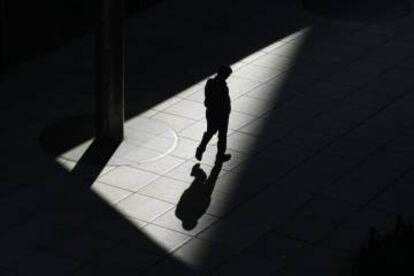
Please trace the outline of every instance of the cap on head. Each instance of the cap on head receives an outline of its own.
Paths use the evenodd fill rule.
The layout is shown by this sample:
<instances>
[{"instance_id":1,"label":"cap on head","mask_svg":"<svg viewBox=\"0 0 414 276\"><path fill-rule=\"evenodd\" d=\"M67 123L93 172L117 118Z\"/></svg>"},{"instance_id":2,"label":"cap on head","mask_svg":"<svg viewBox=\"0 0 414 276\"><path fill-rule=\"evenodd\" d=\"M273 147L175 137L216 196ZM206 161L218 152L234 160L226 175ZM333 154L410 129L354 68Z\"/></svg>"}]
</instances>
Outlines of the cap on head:
<instances>
[{"instance_id":1,"label":"cap on head","mask_svg":"<svg viewBox=\"0 0 414 276\"><path fill-rule=\"evenodd\" d=\"M231 75L232 71L231 67L226 65L222 65L218 70L217 74L222 77L226 78Z\"/></svg>"}]
</instances>

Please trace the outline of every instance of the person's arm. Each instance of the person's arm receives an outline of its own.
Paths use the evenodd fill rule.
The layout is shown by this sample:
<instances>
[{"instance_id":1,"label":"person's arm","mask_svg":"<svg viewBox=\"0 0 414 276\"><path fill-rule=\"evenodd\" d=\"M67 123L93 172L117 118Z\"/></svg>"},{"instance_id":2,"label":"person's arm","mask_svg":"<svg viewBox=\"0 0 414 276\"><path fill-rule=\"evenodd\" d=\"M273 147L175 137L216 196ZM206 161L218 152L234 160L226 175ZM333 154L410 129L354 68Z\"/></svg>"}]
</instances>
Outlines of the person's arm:
<instances>
[{"instance_id":1,"label":"person's arm","mask_svg":"<svg viewBox=\"0 0 414 276\"><path fill-rule=\"evenodd\" d=\"M205 95L204 104L206 108L209 106L210 106L211 96L211 80L209 79L206 84L205 89Z\"/></svg>"}]
</instances>

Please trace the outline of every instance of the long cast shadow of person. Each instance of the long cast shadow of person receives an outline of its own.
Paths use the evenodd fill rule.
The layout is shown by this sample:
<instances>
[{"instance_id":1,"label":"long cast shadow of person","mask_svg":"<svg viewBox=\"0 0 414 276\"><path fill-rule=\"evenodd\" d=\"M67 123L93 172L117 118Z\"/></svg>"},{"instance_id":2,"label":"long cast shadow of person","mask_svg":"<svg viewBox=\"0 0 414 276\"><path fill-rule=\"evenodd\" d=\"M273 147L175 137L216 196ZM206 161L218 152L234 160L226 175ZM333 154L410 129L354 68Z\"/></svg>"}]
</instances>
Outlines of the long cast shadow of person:
<instances>
[{"instance_id":1,"label":"long cast shadow of person","mask_svg":"<svg viewBox=\"0 0 414 276\"><path fill-rule=\"evenodd\" d=\"M183 229L188 230L192 230L197 226L199 218L204 215L210 204L211 199L211 195L213 191L219 174L222 168L223 162L216 162L208 178L204 170L200 168L200 164L198 163L194 165L191 172L191 176L195 178L189 188L184 191L177 205L175 216L181 220Z\"/></svg>"}]
</instances>

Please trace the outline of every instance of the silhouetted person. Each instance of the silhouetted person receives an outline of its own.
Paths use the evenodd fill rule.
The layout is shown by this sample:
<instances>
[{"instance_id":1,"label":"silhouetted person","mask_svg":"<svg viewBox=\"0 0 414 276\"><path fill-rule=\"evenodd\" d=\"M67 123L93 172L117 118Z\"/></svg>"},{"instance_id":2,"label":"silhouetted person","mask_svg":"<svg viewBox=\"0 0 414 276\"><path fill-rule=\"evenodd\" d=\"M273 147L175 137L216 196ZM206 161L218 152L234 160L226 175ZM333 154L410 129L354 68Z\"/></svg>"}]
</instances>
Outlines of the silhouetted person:
<instances>
[{"instance_id":1,"label":"silhouetted person","mask_svg":"<svg viewBox=\"0 0 414 276\"><path fill-rule=\"evenodd\" d=\"M211 172L209 177L207 178L206 174L203 169L200 168L200 164L194 165L190 175L196 177L189 188L184 191L177 205L175 213L176 217L182 221L182 227L187 230L190 230L196 227L198 223L198 219L204 214L210 205L211 197L217 179L222 167L222 162L217 162Z\"/></svg>"},{"instance_id":2,"label":"silhouetted person","mask_svg":"<svg viewBox=\"0 0 414 276\"><path fill-rule=\"evenodd\" d=\"M218 149L216 159L218 161L226 161L231 158L231 154L225 154L227 145L227 134L230 111L231 111L231 102L229 94L229 90L226 83L226 79L231 75L232 69L228 66L221 66L218 71L215 77L207 81L205 89L205 99L204 103L206 110L207 130L203 135L202 140L196 151L196 158L200 161L208 143L214 134L218 132L218 143L217 145Z\"/></svg>"}]
</instances>

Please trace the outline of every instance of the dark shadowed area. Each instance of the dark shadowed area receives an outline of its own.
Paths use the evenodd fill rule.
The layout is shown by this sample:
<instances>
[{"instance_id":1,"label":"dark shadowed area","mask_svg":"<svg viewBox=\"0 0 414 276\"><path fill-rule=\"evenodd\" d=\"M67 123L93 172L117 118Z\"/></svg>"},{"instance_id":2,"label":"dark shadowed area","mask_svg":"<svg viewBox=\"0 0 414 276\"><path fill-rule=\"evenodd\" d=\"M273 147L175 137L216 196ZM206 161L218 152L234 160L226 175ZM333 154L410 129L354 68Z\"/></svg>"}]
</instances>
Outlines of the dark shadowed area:
<instances>
[{"instance_id":1,"label":"dark shadowed area","mask_svg":"<svg viewBox=\"0 0 414 276\"><path fill-rule=\"evenodd\" d=\"M397 16L383 15L377 10L365 17L343 16L329 8L304 11L301 1L260 1L211 1L202 5L193 1L164 1L127 21L126 76L126 119L133 121L137 116L167 121L178 135L178 147L162 159L137 166L108 166L108 161L120 145L101 141L93 141L77 164L56 161L56 156L91 138L91 114L94 109L94 80L93 37L89 35L47 55L33 59L0 76L2 118L0 212L0 274L11 275L201 275L275 275L351 275L352 263L371 226L384 229L393 224L398 215L413 215L412 188L414 161L413 133L414 113L414 65L411 2L380 2ZM197 163L193 155L204 130L203 86L220 64L232 64L233 72L229 85L232 101L227 150L233 155L230 161L214 166L215 145L208 147L202 161Z\"/></svg>"}]
</instances>

